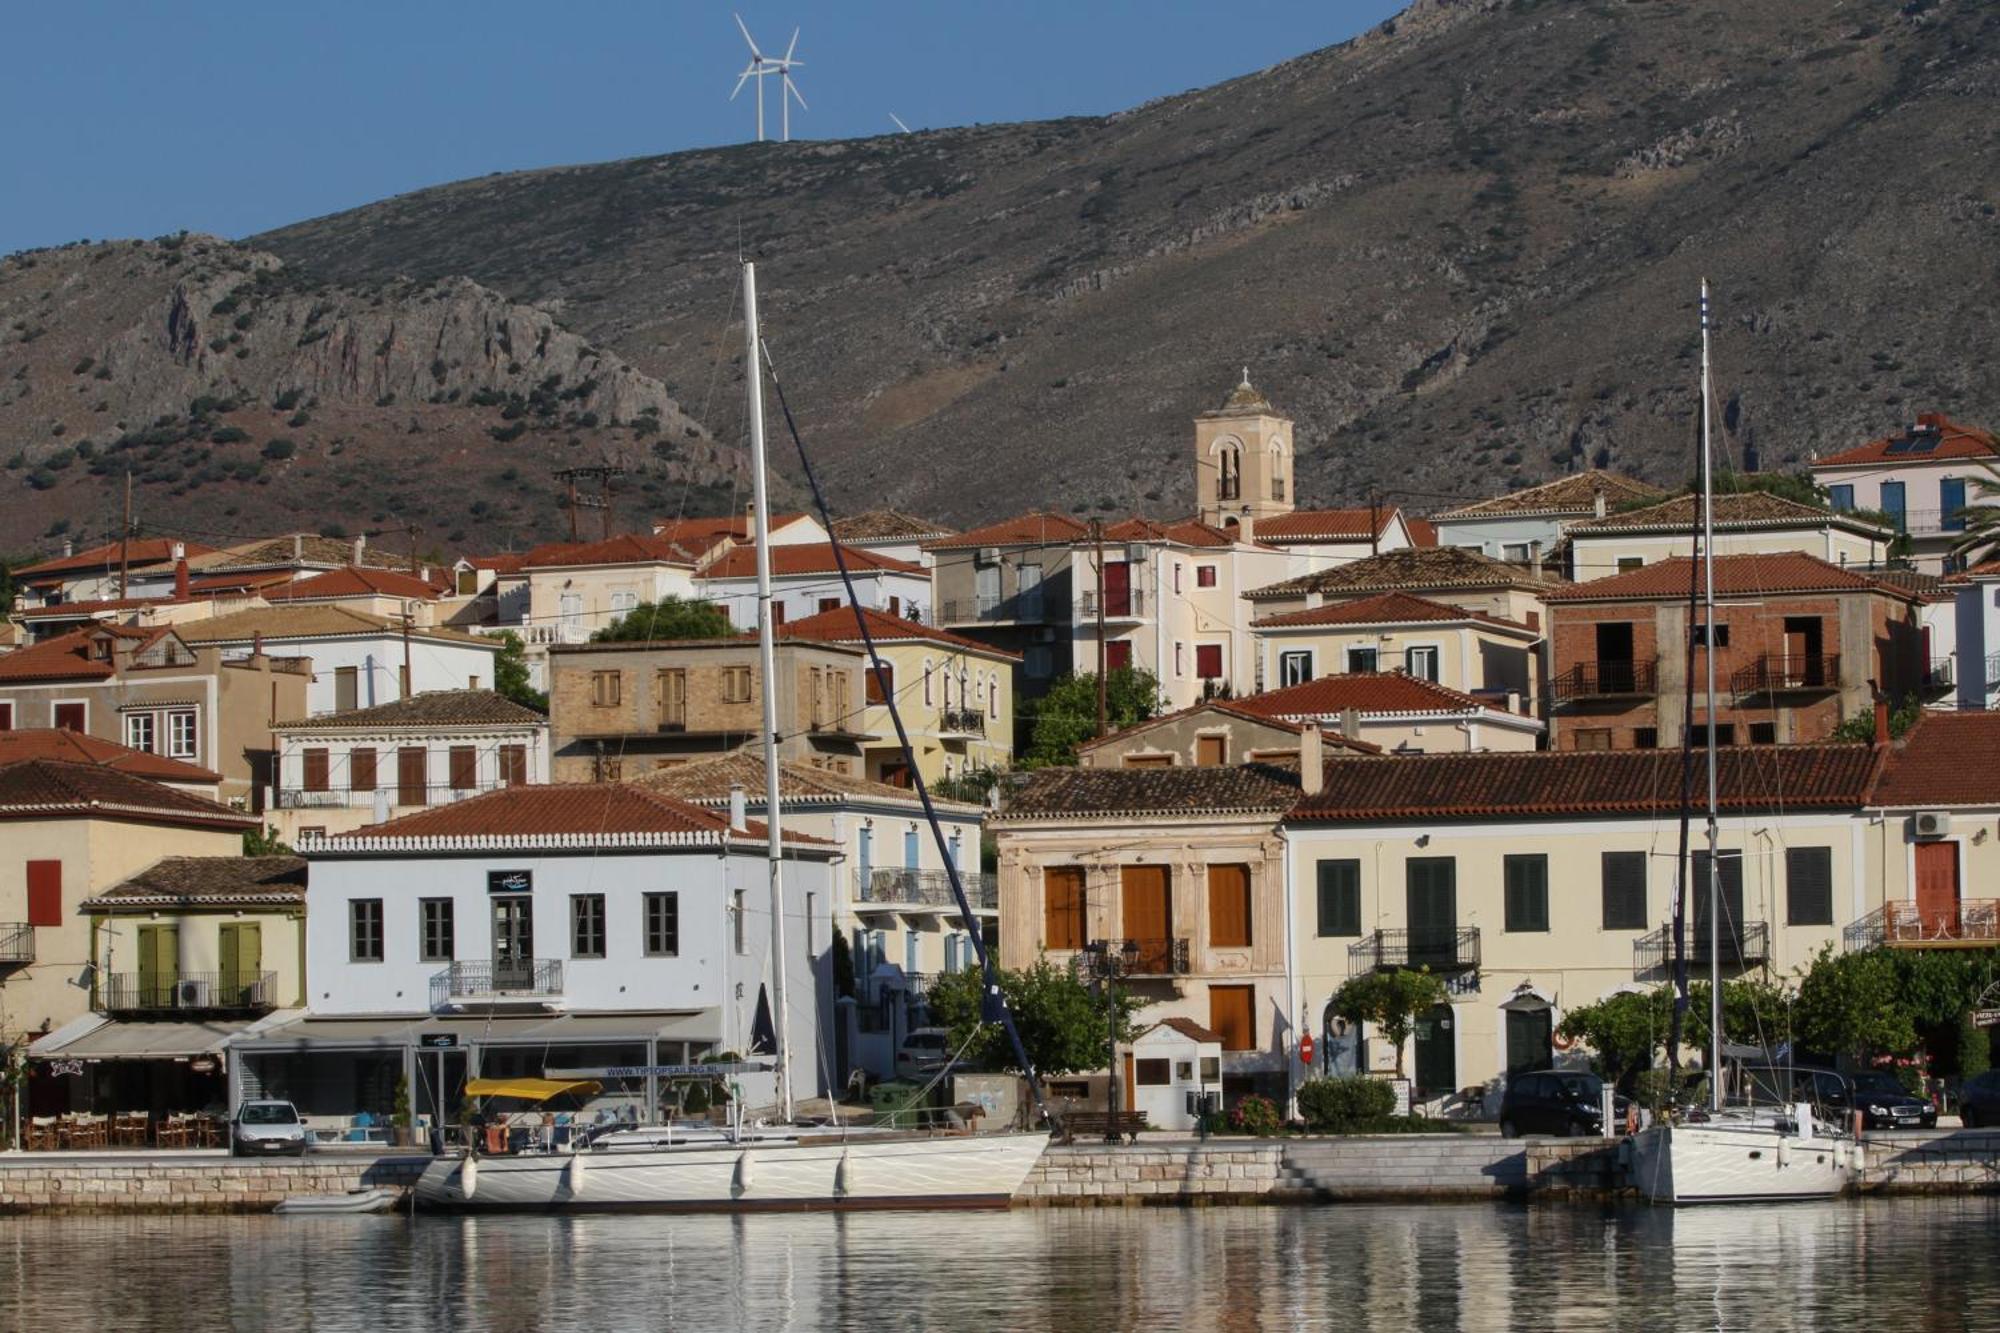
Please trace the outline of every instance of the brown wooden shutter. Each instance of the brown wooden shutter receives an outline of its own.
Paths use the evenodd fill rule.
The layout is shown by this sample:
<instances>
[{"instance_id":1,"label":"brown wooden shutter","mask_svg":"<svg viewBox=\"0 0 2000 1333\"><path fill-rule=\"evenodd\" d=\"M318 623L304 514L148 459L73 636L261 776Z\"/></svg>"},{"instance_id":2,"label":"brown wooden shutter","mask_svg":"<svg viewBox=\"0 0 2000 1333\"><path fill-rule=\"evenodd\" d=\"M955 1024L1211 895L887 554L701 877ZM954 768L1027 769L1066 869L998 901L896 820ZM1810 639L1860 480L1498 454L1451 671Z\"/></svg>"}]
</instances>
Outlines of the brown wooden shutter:
<instances>
[{"instance_id":1,"label":"brown wooden shutter","mask_svg":"<svg viewBox=\"0 0 2000 1333\"><path fill-rule=\"evenodd\" d=\"M526 746L515 744L501 746L499 752L501 779L504 786L516 786L525 785L527 781L526 762Z\"/></svg>"},{"instance_id":2,"label":"brown wooden shutter","mask_svg":"<svg viewBox=\"0 0 2000 1333\"><path fill-rule=\"evenodd\" d=\"M350 790L358 792L373 792L378 784L378 758L376 750L371 747L357 747L350 752Z\"/></svg>"},{"instance_id":3,"label":"brown wooden shutter","mask_svg":"<svg viewBox=\"0 0 2000 1333\"><path fill-rule=\"evenodd\" d=\"M1209 990L1211 1010L1209 1027L1221 1037L1223 1051L1246 1051L1256 1049L1255 1032L1254 987L1210 985Z\"/></svg>"},{"instance_id":4,"label":"brown wooden shutter","mask_svg":"<svg viewBox=\"0 0 2000 1333\"><path fill-rule=\"evenodd\" d=\"M1162 946L1173 937L1169 872L1166 866L1137 865L1121 867L1121 898L1123 937L1140 942L1142 951L1149 945Z\"/></svg>"},{"instance_id":5,"label":"brown wooden shutter","mask_svg":"<svg viewBox=\"0 0 2000 1333\"><path fill-rule=\"evenodd\" d=\"M63 925L62 890L62 864L60 860L30 860L26 864L29 925L57 927Z\"/></svg>"},{"instance_id":6,"label":"brown wooden shutter","mask_svg":"<svg viewBox=\"0 0 2000 1333\"><path fill-rule=\"evenodd\" d=\"M879 667L871 667L864 672L866 702L872 704L882 704L894 691L894 669L892 664L885 660L880 662Z\"/></svg>"},{"instance_id":7,"label":"brown wooden shutter","mask_svg":"<svg viewBox=\"0 0 2000 1333\"><path fill-rule=\"evenodd\" d=\"M1044 947L1050 949L1081 949L1085 941L1085 898L1084 871L1079 867L1050 867L1044 871L1045 895Z\"/></svg>"},{"instance_id":8,"label":"brown wooden shutter","mask_svg":"<svg viewBox=\"0 0 2000 1333\"><path fill-rule=\"evenodd\" d=\"M1248 865L1222 864L1208 866L1208 885L1211 947L1242 948L1251 945L1251 885Z\"/></svg>"},{"instance_id":9,"label":"brown wooden shutter","mask_svg":"<svg viewBox=\"0 0 2000 1333\"><path fill-rule=\"evenodd\" d=\"M404 747L397 751L398 805L427 805L427 750L423 747Z\"/></svg>"},{"instance_id":10,"label":"brown wooden shutter","mask_svg":"<svg viewBox=\"0 0 2000 1333\"><path fill-rule=\"evenodd\" d=\"M326 792L329 788L329 751L323 748L308 748L303 753L303 787L306 792Z\"/></svg>"},{"instance_id":11,"label":"brown wooden shutter","mask_svg":"<svg viewBox=\"0 0 2000 1333\"><path fill-rule=\"evenodd\" d=\"M449 753L450 781L454 791L472 790L477 784L477 752L474 746L452 746Z\"/></svg>"},{"instance_id":12,"label":"brown wooden shutter","mask_svg":"<svg viewBox=\"0 0 2000 1333\"><path fill-rule=\"evenodd\" d=\"M1197 738L1197 764L1201 766L1221 766L1227 763L1227 738L1223 736L1203 736Z\"/></svg>"}]
</instances>

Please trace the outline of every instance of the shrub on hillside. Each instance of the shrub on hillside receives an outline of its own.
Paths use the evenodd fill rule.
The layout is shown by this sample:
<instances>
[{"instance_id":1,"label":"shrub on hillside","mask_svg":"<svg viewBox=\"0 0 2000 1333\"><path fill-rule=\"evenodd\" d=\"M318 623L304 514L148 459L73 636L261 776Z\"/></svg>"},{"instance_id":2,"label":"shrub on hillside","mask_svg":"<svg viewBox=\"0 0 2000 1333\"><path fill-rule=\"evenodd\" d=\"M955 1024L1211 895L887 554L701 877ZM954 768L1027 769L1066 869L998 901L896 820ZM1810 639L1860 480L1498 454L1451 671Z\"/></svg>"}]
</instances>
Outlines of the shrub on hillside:
<instances>
[{"instance_id":1,"label":"shrub on hillside","mask_svg":"<svg viewBox=\"0 0 2000 1333\"><path fill-rule=\"evenodd\" d=\"M1391 1083L1381 1080L1350 1076L1309 1079L1298 1090L1299 1109L1309 1128L1317 1132L1344 1133L1390 1116L1395 1108L1395 1092Z\"/></svg>"}]
</instances>

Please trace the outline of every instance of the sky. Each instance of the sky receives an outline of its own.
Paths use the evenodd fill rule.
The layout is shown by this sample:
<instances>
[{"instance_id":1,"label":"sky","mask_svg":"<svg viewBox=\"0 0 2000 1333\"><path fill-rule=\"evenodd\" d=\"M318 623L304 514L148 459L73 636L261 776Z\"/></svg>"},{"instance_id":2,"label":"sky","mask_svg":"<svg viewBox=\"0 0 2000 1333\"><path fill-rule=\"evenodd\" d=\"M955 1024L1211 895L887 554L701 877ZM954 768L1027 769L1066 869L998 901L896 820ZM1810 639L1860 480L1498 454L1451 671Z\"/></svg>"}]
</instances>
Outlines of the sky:
<instances>
[{"instance_id":1,"label":"sky","mask_svg":"<svg viewBox=\"0 0 2000 1333\"><path fill-rule=\"evenodd\" d=\"M500 171L617 159L754 139L754 88L728 99L749 54L730 14L737 10L767 53L780 52L799 27L797 85L809 108L792 112L794 138L847 138L895 132L892 113L915 129L1110 112L1243 74L1351 37L1403 8L1404 0L931 0L721 0L481 0L321 0L31 0L8 8L0 51L0 253L79 240L155 236L185 229L238 237L430 185ZM776 80L767 83L767 133L777 137Z\"/></svg>"}]
</instances>

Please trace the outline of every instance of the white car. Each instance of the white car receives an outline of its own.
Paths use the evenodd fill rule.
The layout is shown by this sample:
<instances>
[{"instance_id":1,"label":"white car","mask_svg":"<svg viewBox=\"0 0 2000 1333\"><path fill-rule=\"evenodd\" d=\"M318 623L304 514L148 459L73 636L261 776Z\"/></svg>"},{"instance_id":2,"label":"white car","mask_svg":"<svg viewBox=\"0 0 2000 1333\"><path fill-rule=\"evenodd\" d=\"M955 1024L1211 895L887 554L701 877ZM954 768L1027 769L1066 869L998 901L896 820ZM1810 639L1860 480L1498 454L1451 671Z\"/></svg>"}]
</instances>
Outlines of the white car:
<instances>
[{"instance_id":1,"label":"white car","mask_svg":"<svg viewBox=\"0 0 2000 1333\"><path fill-rule=\"evenodd\" d=\"M231 1125L231 1152L233 1156L304 1155L312 1139L293 1104L283 1100L251 1100L240 1105Z\"/></svg>"},{"instance_id":2,"label":"white car","mask_svg":"<svg viewBox=\"0 0 2000 1333\"><path fill-rule=\"evenodd\" d=\"M951 1053L948 1030L943 1028L919 1028L909 1032L896 1053L895 1070L897 1078L927 1081L945 1068L950 1061Z\"/></svg>"}]
</instances>

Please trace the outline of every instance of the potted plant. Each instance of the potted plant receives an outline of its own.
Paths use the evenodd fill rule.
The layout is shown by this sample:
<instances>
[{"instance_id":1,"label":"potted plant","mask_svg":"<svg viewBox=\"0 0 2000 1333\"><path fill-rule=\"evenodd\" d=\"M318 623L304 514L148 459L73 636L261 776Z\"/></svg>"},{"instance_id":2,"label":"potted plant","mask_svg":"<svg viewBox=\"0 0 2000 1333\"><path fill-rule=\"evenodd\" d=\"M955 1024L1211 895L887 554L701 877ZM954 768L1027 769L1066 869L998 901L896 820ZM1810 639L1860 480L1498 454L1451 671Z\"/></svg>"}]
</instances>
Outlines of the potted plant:
<instances>
[{"instance_id":1,"label":"potted plant","mask_svg":"<svg viewBox=\"0 0 2000 1333\"><path fill-rule=\"evenodd\" d=\"M412 1111L407 1077L399 1076L394 1091L391 1119L391 1138L394 1146L407 1147L412 1143Z\"/></svg>"}]
</instances>

